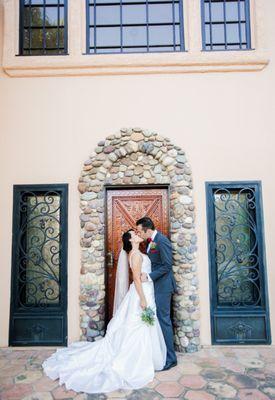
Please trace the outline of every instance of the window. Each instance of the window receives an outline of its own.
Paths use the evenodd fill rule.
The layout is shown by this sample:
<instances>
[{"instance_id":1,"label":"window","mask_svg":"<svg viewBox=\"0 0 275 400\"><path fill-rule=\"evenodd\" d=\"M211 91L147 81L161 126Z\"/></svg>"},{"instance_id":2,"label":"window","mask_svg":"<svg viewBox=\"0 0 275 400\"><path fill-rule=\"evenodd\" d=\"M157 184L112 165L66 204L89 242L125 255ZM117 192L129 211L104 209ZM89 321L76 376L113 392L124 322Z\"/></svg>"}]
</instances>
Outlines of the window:
<instances>
[{"instance_id":1,"label":"window","mask_svg":"<svg viewBox=\"0 0 275 400\"><path fill-rule=\"evenodd\" d=\"M182 4L182 0L138 0L134 1L126 0L99 0L93 1L87 0L87 53L130 53L139 52L184 51Z\"/></svg>"},{"instance_id":2,"label":"window","mask_svg":"<svg viewBox=\"0 0 275 400\"><path fill-rule=\"evenodd\" d=\"M243 50L251 48L250 29L249 0L202 0L202 30L203 50Z\"/></svg>"},{"instance_id":3,"label":"window","mask_svg":"<svg viewBox=\"0 0 275 400\"><path fill-rule=\"evenodd\" d=\"M13 210L13 235L11 296L10 317L10 345L66 345L67 341L67 225L68 203L68 184L53 184L45 185L35 184L33 185L14 185Z\"/></svg>"},{"instance_id":4,"label":"window","mask_svg":"<svg viewBox=\"0 0 275 400\"><path fill-rule=\"evenodd\" d=\"M20 5L20 55L50 55L67 54L67 0L21 0Z\"/></svg>"},{"instance_id":5,"label":"window","mask_svg":"<svg viewBox=\"0 0 275 400\"><path fill-rule=\"evenodd\" d=\"M265 245L264 240L262 206L261 181L250 181L246 182L206 182L208 233L209 258L210 292L212 344L231 344L253 343L257 344L270 343L270 328L268 298L268 291L266 277Z\"/></svg>"}]
</instances>

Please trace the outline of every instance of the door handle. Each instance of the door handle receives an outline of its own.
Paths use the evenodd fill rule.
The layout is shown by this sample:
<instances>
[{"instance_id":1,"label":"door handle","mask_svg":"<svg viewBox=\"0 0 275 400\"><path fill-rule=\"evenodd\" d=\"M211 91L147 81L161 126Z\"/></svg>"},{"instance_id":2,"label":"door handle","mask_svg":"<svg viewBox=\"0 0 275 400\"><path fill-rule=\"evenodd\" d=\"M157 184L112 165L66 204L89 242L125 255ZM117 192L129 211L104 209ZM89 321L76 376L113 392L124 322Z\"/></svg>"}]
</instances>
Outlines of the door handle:
<instances>
[{"instance_id":1,"label":"door handle","mask_svg":"<svg viewBox=\"0 0 275 400\"><path fill-rule=\"evenodd\" d=\"M111 269L113 268L113 256L112 252L108 252L107 255L107 267Z\"/></svg>"}]
</instances>

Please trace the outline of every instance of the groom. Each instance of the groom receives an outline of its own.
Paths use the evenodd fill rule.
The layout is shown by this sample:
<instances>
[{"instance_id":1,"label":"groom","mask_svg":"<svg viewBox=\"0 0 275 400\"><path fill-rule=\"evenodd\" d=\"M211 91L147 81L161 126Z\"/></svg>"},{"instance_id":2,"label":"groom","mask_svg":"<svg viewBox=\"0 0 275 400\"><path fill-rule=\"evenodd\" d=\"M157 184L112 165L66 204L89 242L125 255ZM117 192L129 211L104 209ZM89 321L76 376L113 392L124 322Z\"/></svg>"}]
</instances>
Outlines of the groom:
<instances>
[{"instance_id":1,"label":"groom","mask_svg":"<svg viewBox=\"0 0 275 400\"><path fill-rule=\"evenodd\" d=\"M151 261L152 267L152 272L148 274L143 272L140 279L144 282L150 280L154 282L156 306L157 308L157 315L161 326L167 349L167 356L166 363L163 370L167 370L178 364L174 348L172 323L170 314L172 293L176 293L176 282L173 274L172 265L172 248L171 243L168 238L156 230L153 221L148 217L143 217L136 222L138 232L143 239L148 241L147 253Z\"/></svg>"}]
</instances>

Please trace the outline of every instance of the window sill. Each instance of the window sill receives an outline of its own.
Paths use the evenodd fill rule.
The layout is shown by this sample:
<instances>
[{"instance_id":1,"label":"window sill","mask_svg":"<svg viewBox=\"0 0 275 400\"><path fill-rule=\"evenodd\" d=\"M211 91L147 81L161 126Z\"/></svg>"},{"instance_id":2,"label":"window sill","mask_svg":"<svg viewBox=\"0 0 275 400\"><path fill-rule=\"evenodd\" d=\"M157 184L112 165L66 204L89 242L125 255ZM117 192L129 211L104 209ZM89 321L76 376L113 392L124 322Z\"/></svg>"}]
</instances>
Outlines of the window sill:
<instances>
[{"instance_id":1,"label":"window sill","mask_svg":"<svg viewBox=\"0 0 275 400\"><path fill-rule=\"evenodd\" d=\"M128 54L73 55L53 55L40 57L36 56L22 56L4 57L3 64L4 71L11 77L71 76L92 75L112 75L135 74L157 74L225 72L254 71L259 71L265 68L269 62L268 54L264 51L252 50L247 50L243 51L211 51L166 53Z\"/></svg>"}]
</instances>

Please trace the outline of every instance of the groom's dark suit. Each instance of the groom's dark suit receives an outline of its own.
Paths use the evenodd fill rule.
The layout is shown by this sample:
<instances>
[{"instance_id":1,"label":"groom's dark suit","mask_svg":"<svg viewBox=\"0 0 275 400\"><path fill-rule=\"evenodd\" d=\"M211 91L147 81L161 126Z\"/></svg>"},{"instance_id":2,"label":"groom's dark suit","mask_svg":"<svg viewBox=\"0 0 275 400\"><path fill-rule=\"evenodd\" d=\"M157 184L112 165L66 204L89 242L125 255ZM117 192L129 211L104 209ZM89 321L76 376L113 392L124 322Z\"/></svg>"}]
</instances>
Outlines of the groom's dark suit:
<instances>
[{"instance_id":1,"label":"groom's dark suit","mask_svg":"<svg viewBox=\"0 0 275 400\"><path fill-rule=\"evenodd\" d=\"M172 245L168 238L159 232L158 231L153 241L156 245L149 249L148 253L147 253L151 261L152 271L149 275L154 282L155 296L157 310L157 314L167 347L167 356L166 363L169 364L176 361L176 355L174 350L173 335L173 331L171 319L171 301L172 293L176 293L176 283L172 268Z\"/></svg>"}]
</instances>

